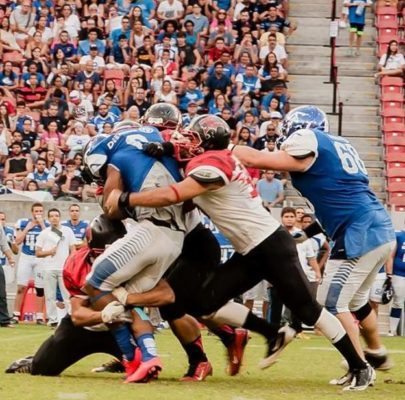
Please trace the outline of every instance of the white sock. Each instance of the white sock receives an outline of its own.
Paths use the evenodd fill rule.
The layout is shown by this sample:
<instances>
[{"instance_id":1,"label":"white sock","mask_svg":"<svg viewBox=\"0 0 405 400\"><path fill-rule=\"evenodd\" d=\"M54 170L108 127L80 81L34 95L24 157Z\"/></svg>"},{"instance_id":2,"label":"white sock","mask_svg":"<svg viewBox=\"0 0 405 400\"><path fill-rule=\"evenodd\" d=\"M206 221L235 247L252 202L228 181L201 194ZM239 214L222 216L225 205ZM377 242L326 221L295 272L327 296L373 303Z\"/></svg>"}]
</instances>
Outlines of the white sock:
<instances>
[{"instance_id":1,"label":"white sock","mask_svg":"<svg viewBox=\"0 0 405 400\"><path fill-rule=\"evenodd\" d=\"M376 355L380 355L382 356L387 354L387 350L386 350L385 346L382 346L378 349L372 349L366 348L365 351L370 354Z\"/></svg>"},{"instance_id":2,"label":"white sock","mask_svg":"<svg viewBox=\"0 0 405 400\"><path fill-rule=\"evenodd\" d=\"M400 320L400 318L392 317L389 318L390 333L391 333L396 336L398 327Z\"/></svg>"},{"instance_id":3,"label":"white sock","mask_svg":"<svg viewBox=\"0 0 405 400\"><path fill-rule=\"evenodd\" d=\"M315 325L333 344L338 342L346 333L342 325L338 319L325 309L323 309L318 320L316 321Z\"/></svg>"},{"instance_id":4,"label":"white sock","mask_svg":"<svg viewBox=\"0 0 405 400\"><path fill-rule=\"evenodd\" d=\"M44 320L44 314L39 312L37 313L36 314L36 320L42 320L40 319Z\"/></svg>"}]
</instances>

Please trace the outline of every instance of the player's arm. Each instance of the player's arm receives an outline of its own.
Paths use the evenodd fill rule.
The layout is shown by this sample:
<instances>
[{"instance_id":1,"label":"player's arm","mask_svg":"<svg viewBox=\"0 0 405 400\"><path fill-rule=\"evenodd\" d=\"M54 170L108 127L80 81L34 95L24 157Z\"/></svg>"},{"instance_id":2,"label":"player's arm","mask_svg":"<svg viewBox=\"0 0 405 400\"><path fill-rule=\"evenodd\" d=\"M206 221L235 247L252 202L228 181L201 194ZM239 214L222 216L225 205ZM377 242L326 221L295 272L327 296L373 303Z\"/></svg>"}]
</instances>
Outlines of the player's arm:
<instances>
[{"instance_id":1,"label":"player's arm","mask_svg":"<svg viewBox=\"0 0 405 400\"><path fill-rule=\"evenodd\" d=\"M263 152L257 150L247 146L235 146L232 151L235 156L246 166L252 168L276 170L277 171L288 171L303 172L307 170L313 162L313 156L309 155L304 158L297 158L290 155L284 151L279 151L271 153Z\"/></svg>"},{"instance_id":2,"label":"player's arm","mask_svg":"<svg viewBox=\"0 0 405 400\"><path fill-rule=\"evenodd\" d=\"M219 187L211 184L202 184L190 177L187 177L184 181L165 187L152 190L149 190L138 193L123 193L119 190L115 189L111 191L103 206L105 213L111 218L120 218L120 210L125 208L144 207L149 207L154 208L163 207L183 202L194 198L211 189L217 188Z\"/></svg>"},{"instance_id":3,"label":"player's arm","mask_svg":"<svg viewBox=\"0 0 405 400\"><path fill-rule=\"evenodd\" d=\"M327 240L325 240L325 241L321 247L319 252L320 254L320 258L319 256L318 264L321 272L322 274L330 254L330 246Z\"/></svg>"},{"instance_id":4,"label":"player's arm","mask_svg":"<svg viewBox=\"0 0 405 400\"><path fill-rule=\"evenodd\" d=\"M29 230L31 230L35 225L36 224L32 221L29 221L23 230L21 230L18 226L16 236L15 243L17 246L24 242L26 236Z\"/></svg>"},{"instance_id":5,"label":"player's arm","mask_svg":"<svg viewBox=\"0 0 405 400\"><path fill-rule=\"evenodd\" d=\"M169 304L173 303L175 299L175 295L172 289L165 279L161 279L158 283L154 288L146 292L142 293L129 293L122 287L117 288L113 291L113 295L117 298L120 303L126 306L128 305L132 306L147 307L160 307Z\"/></svg>"},{"instance_id":6,"label":"player's arm","mask_svg":"<svg viewBox=\"0 0 405 400\"><path fill-rule=\"evenodd\" d=\"M123 190L123 184L120 171L115 168L111 165L109 165L107 171L107 177L103 190L103 203L104 205L107 201L111 193L114 189L117 189L121 191Z\"/></svg>"},{"instance_id":7,"label":"player's arm","mask_svg":"<svg viewBox=\"0 0 405 400\"><path fill-rule=\"evenodd\" d=\"M393 272L393 268L394 260L397 248L396 243L395 246L390 255L385 265L385 270L387 277L388 277L392 276Z\"/></svg>"},{"instance_id":8,"label":"player's arm","mask_svg":"<svg viewBox=\"0 0 405 400\"><path fill-rule=\"evenodd\" d=\"M101 316L101 311L95 311L88 307L88 300L76 297L70 297L71 307L71 313L72 321L75 326L91 326L103 323Z\"/></svg>"}]
</instances>

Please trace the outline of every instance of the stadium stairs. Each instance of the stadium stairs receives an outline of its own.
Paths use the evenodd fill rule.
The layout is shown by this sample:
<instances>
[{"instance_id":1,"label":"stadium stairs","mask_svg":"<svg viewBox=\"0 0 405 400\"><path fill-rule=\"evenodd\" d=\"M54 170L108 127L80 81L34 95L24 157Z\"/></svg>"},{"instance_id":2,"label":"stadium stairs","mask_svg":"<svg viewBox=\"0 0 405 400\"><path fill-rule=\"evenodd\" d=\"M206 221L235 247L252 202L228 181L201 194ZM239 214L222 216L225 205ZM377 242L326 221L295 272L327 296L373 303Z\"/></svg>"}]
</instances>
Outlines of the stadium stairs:
<instances>
[{"instance_id":1,"label":"stadium stairs","mask_svg":"<svg viewBox=\"0 0 405 400\"><path fill-rule=\"evenodd\" d=\"M337 101L343 102L343 136L348 138L356 147L366 164L369 174L371 187L384 202L386 200L383 150L381 138L379 111L379 101L376 96L376 87L374 81L374 75L376 71L376 35L374 25L374 15L368 10L364 37L360 57L347 57L349 38L348 29L339 29L337 40L336 58L338 69L338 79L339 83ZM332 111L333 97L333 85L324 83L329 81L331 50L329 46L330 39L329 31L332 2L321 0L290 0L290 19L297 22L298 28L288 40L287 50L289 58L288 62L289 80L288 90L291 96L291 107L307 104L314 104L320 107L328 113ZM305 201L291 188L287 190L287 204L305 205ZM337 133L338 119L336 115L329 115L333 133ZM341 7L341 1L337 1L337 19L340 15Z\"/></svg>"}]
</instances>

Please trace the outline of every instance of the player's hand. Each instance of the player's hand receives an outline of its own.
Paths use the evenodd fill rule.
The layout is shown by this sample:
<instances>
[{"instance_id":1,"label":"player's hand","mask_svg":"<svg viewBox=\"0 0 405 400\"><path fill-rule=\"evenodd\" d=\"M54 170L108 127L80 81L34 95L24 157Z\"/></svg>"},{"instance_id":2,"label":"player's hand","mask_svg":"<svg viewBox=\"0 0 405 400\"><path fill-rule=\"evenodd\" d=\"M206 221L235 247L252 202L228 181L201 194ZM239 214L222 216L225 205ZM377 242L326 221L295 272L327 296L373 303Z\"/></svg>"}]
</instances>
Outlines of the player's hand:
<instances>
[{"instance_id":1,"label":"player's hand","mask_svg":"<svg viewBox=\"0 0 405 400\"><path fill-rule=\"evenodd\" d=\"M146 143L143 148L143 151L147 154L151 156L156 158L160 158L164 156L170 156L174 154L174 146L173 144L169 142L158 143L152 142L154 143Z\"/></svg>"},{"instance_id":2,"label":"player's hand","mask_svg":"<svg viewBox=\"0 0 405 400\"><path fill-rule=\"evenodd\" d=\"M110 323L121 318L119 317L121 316L125 313L125 309L123 305L119 302L118 301L114 301L105 306L104 308L101 312L101 317L103 322L106 323Z\"/></svg>"},{"instance_id":3,"label":"player's hand","mask_svg":"<svg viewBox=\"0 0 405 400\"><path fill-rule=\"evenodd\" d=\"M9 258L11 259L8 259L8 262L11 267L15 267L15 263L16 264L14 259L13 258Z\"/></svg>"},{"instance_id":4,"label":"player's hand","mask_svg":"<svg viewBox=\"0 0 405 400\"><path fill-rule=\"evenodd\" d=\"M127 217L123 214L123 210L120 210L119 204L119 200L122 193L123 193L121 190L117 189L113 189L108 196L107 200L104 203L103 208L108 217L112 219L122 219Z\"/></svg>"},{"instance_id":5,"label":"player's hand","mask_svg":"<svg viewBox=\"0 0 405 400\"><path fill-rule=\"evenodd\" d=\"M121 304L125 306L127 303L128 294L129 294L124 287L119 287L115 289L114 289L112 293L117 299Z\"/></svg>"}]
</instances>

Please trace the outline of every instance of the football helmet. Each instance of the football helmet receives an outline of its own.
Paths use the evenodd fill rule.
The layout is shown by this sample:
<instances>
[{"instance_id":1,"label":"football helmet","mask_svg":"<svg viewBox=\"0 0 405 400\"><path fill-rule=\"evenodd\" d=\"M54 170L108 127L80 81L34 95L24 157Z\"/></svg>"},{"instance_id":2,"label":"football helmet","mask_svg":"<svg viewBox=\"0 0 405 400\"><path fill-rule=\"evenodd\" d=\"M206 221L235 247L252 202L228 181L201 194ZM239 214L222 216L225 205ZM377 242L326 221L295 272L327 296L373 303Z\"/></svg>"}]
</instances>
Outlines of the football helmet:
<instances>
[{"instance_id":1,"label":"football helmet","mask_svg":"<svg viewBox=\"0 0 405 400\"><path fill-rule=\"evenodd\" d=\"M84 179L86 183L95 182L102 182L106 180L107 158L108 151L107 144L107 139L111 136L103 134L99 134L89 141L84 150L84 155L83 159L84 163L84 169L83 173Z\"/></svg>"},{"instance_id":2,"label":"football helmet","mask_svg":"<svg viewBox=\"0 0 405 400\"><path fill-rule=\"evenodd\" d=\"M142 124L153 126L161 130L168 129L175 129L182 125L182 117L180 112L178 108L172 104L164 103L158 103L151 106L146 112L142 120Z\"/></svg>"},{"instance_id":3,"label":"football helmet","mask_svg":"<svg viewBox=\"0 0 405 400\"><path fill-rule=\"evenodd\" d=\"M119 133L128 131L132 129L135 130L139 128L142 126L140 122L135 121L127 119L125 119L115 124L112 133L115 134L119 134Z\"/></svg>"},{"instance_id":4,"label":"football helmet","mask_svg":"<svg viewBox=\"0 0 405 400\"><path fill-rule=\"evenodd\" d=\"M231 135L229 126L223 119L215 115L210 115L206 114L204 115L200 115L193 118L186 130L198 134L200 141L200 146L205 150L219 150L226 149L229 143Z\"/></svg>"},{"instance_id":5,"label":"football helmet","mask_svg":"<svg viewBox=\"0 0 405 400\"><path fill-rule=\"evenodd\" d=\"M286 138L296 131L300 129L317 129L325 132L326 134L329 130L329 122L326 113L316 106L304 105L296 108L287 113L281 125L281 135Z\"/></svg>"},{"instance_id":6,"label":"football helmet","mask_svg":"<svg viewBox=\"0 0 405 400\"><path fill-rule=\"evenodd\" d=\"M89 247L93 250L103 251L107 245L111 244L122 237L126 234L126 229L123 223L120 221L115 220L113 221L107 218L105 214L101 214L93 219L89 225L86 235Z\"/></svg>"}]
</instances>

